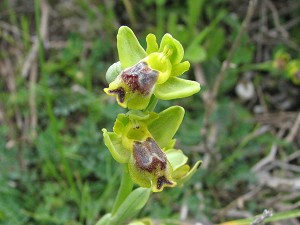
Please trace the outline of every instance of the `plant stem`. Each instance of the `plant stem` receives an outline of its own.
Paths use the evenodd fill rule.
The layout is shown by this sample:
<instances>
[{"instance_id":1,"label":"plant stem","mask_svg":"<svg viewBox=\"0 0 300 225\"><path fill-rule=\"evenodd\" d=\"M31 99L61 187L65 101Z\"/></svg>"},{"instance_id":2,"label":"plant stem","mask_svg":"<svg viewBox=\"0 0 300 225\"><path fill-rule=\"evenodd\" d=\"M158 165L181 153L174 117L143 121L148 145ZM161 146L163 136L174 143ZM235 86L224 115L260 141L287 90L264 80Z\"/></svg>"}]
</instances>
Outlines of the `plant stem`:
<instances>
[{"instance_id":1,"label":"plant stem","mask_svg":"<svg viewBox=\"0 0 300 225\"><path fill-rule=\"evenodd\" d=\"M131 192L133 187L133 183L131 179L128 171L127 164L123 164L125 165L122 165L122 178L118 193L115 201L114 204L112 212L112 215L117 212L118 209L123 202L126 198Z\"/></svg>"},{"instance_id":2,"label":"plant stem","mask_svg":"<svg viewBox=\"0 0 300 225\"><path fill-rule=\"evenodd\" d=\"M150 102L147 107L144 111L153 112L158 102L158 99L153 95L151 98Z\"/></svg>"}]
</instances>

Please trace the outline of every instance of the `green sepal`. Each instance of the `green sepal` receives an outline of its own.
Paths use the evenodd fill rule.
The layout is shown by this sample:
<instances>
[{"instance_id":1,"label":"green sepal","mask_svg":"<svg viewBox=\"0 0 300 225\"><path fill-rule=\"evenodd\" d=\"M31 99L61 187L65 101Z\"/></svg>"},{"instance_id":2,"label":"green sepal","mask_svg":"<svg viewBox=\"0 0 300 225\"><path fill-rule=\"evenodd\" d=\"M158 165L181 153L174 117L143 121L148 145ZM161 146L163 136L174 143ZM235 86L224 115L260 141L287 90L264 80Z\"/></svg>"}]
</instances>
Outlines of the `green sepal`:
<instances>
[{"instance_id":1,"label":"green sepal","mask_svg":"<svg viewBox=\"0 0 300 225\"><path fill-rule=\"evenodd\" d=\"M176 139L172 139L164 148L164 150L173 149L176 143Z\"/></svg>"},{"instance_id":2,"label":"green sepal","mask_svg":"<svg viewBox=\"0 0 300 225\"><path fill-rule=\"evenodd\" d=\"M178 64L183 59L184 51L184 50L180 42L172 37L170 34L165 34L162 39L161 42L159 49L159 52L164 52L168 49L172 51L172 53L169 57L170 61L171 61L172 65Z\"/></svg>"},{"instance_id":3,"label":"green sepal","mask_svg":"<svg viewBox=\"0 0 300 225\"><path fill-rule=\"evenodd\" d=\"M122 224L127 220L136 214L141 209L144 207L148 200L151 192L151 189L147 188L137 188L128 195L128 196L118 209L117 211L112 217L110 221L110 225L117 225Z\"/></svg>"},{"instance_id":4,"label":"green sepal","mask_svg":"<svg viewBox=\"0 0 300 225\"><path fill-rule=\"evenodd\" d=\"M130 157L130 151L126 150L122 145L122 139L120 136L113 132L108 132L104 127L102 130L105 144L109 150L112 156L116 161L120 163L127 163Z\"/></svg>"},{"instance_id":5,"label":"green sepal","mask_svg":"<svg viewBox=\"0 0 300 225\"><path fill-rule=\"evenodd\" d=\"M148 55L154 52L158 52L158 45L156 40L156 36L154 34L150 33L151 34L148 34L146 38L147 46L146 52L147 54Z\"/></svg>"},{"instance_id":6,"label":"green sepal","mask_svg":"<svg viewBox=\"0 0 300 225\"><path fill-rule=\"evenodd\" d=\"M187 163L188 159L181 150L175 149L168 149L165 153L167 157L167 158L171 165L173 169L172 178L176 181L177 185L181 186L190 179L197 170L202 162L198 160L191 170L190 167Z\"/></svg>"},{"instance_id":7,"label":"green sepal","mask_svg":"<svg viewBox=\"0 0 300 225\"><path fill-rule=\"evenodd\" d=\"M117 45L118 53L121 64L123 69L130 67L134 65L142 59L146 57L146 53L145 51L140 44L138 40L133 32L129 27L125 26L121 26L118 31L117 38Z\"/></svg>"},{"instance_id":8,"label":"green sepal","mask_svg":"<svg viewBox=\"0 0 300 225\"><path fill-rule=\"evenodd\" d=\"M148 125L148 128L150 132L160 148L163 148L168 145L178 129L182 121L184 116L184 112L185 112L183 108L179 106L173 106L159 113L159 118L150 122Z\"/></svg>"},{"instance_id":9,"label":"green sepal","mask_svg":"<svg viewBox=\"0 0 300 225\"><path fill-rule=\"evenodd\" d=\"M200 91L200 84L194 81L182 79L177 77L170 77L167 82L164 83L156 86L154 93L157 98L164 100L168 100L180 98L184 98L192 95Z\"/></svg>"},{"instance_id":10,"label":"green sepal","mask_svg":"<svg viewBox=\"0 0 300 225\"><path fill-rule=\"evenodd\" d=\"M168 149L165 153L166 153L168 160L170 163L172 167L174 172L179 168L186 164L188 160L188 157L186 155L185 156L181 150L172 149Z\"/></svg>"},{"instance_id":11,"label":"green sepal","mask_svg":"<svg viewBox=\"0 0 300 225\"><path fill-rule=\"evenodd\" d=\"M128 115L127 117L126 114L121 113L117 115L117 118L114 124L113 129L114 133L116 133L116 134L121 136L123 133L124 129L126 125L129 121Z\"/></svg>"},{"instance_id":12,"label":"green sepal","mask_svg":"<svg viewBox=\"0 0 300 225\"><path fill-rule=\"evenodd\" d=\"M186 164L182 166L177 169L176 172L173 173L173 179L178 180L176 181L180 180L179 181L184 177L185 177L186 173L187 175L190 170L190 166L187 164Z\"/></svg>"},{"instance_id":13,"label":"green sepal","mask_svg":"<svg viewBox=\"0 0 300 225\"><path fill-rule=\"evenodd\" d=\"M123 70L121 65L120 61L117 62L111 65L108 69L106 73L106 81L109 83L113 82L122 71Z\"/></svg>"},{"instance_id":14,"label":"green sepal","mask_svg":"<svg viewBox=\"0 0 300 225\"><path fill-rule=\"evenodd\" d=\"M183 61L185 62L179 63L177 64L172 67L171 76L174 76L175 77L180 75L189 70L190 66L190 63L187 61Z\"/></svg>"},{"instance_id":15,"label":"green sepal","mask_svg":"<svg viewBox=\"0 0 300 225\"><path fill-rule=\"evenodd\" d=\"M174 177L179 187L180 186L181 186L189 180L190 180L190 179L195 173L202 163L201 159L200 161L199 159L192 168L192 169L189 170L189 166L188 167L188 168L184 166L178 169L180 170L173 174L175 175L173 176L177 176L177 174L175 173L178 173L178 176L181 178L177 180L175 177ZM184 173L185 175L182 178L182 176ZM185 171L180 171L181 169ZM187 172L186 170L188 169L189 171Z\"/></svg>"}]
</instances>

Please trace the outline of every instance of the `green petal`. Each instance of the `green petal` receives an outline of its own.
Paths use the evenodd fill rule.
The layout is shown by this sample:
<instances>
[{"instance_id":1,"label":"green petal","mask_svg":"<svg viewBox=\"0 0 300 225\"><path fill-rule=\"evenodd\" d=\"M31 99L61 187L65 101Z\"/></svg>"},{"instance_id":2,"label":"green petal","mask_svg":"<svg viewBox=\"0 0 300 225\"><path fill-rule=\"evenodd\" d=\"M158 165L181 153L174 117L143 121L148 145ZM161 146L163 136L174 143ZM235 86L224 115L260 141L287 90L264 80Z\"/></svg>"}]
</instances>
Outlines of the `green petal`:
<instances>
[{"instance_id":1,"label":"green petal","mask_svg":"<svg viewBox=\"0 0 300 225\"><path fill-rule=\"evenodd\" d=\"M184 61L184 62L177 64L172 67L171 76L174 76L175 77L180 75L189 70L190 66L190 63L188 61Z\"/></svg>"},{"instance_id":2,"label":"green petal","mask_svg":"<svg viewBox=\"0 0 300 225\"><path fill-rule=\"evenodd\" d=\"M156 82L157 84L161 84L168 80L172 70L172 65L169 59L162 56L165 56L161 53L156 52L151 54L145 58L145 62L147 62L151 68L151 69L155 70L159 72L157 81Z\"/></svg>"},{"instance_id":3,"label":"green petal","mask_svg":"<svg viewBox=\"0 0 300 225\"><path fill-rule=\"evenodd\" d=\"M113 82L122 71L124 69L122 69L120 61L117 62L111 65L108 69L106 73L106 81L109 83Z\"/></svg>"},{"instance_id":4,"label":"green petal","mask_svg":"<svg viewBox=\"0 0 300 225\"><path fill-rule=\"evenodd\" d=\"M150 132L156 141L158 145L162 148L166 147L168 145L178 129L183 119L184 114L184 110L182 107L178 106L173 106L159 113L159 118L150 122L148 126L148 128Z\"/></svg>"},{"instance_id":5,"label":"green petal","mask_svg":"<svg viewBox=\"0 0 300 225\"><path fill-rule=\"evenodd\" d=\"M146 38L147 46L146 52L147 54L148 55L154 52L158 52L158 45L156 40L156 36L154 34L150 33L151 34L148 34Z\"/></svg>"},{"instance_id":6,"label":"green petal","mask_svg":"<svg viewBox=\"0 0 300 225\"><path fill-rule=\"evenodd\" d=\"M200 91L200 84L194 81L187 80L176 77L170 77L167 82L164 83L156 86L154 93L157 98L164 100L169 100L174 99L187 97L192 95Z\"/></svg>"},{"instance_id":7,"label":"green petal","mask_svg":"<svg viewBox=\"0 0 300 225\"><path fill-rule=\"evenodd\" d=\"M177 180L177 181L184 177L186 175L187 175L190 170L190 166L186 164L180 167L175 171L174 171L172 175L173 175L173 179Z\"/></svg>"},{"instance_id":8,"label":"green petal","mask_svg":"<svg viewBox=\"0 0 300 225\"><path fill-rule=\"evenodd\" d=\"M120 163L124 163L128 162L130 156L130 152L123 148L122 143L122 139L116 134L112 132L107 132L107 130L106 129L102 129L104 140L105 145L106 145L110 152L112 156L116 161Z\"/></svg>"},{"instance_id":9,"label":"green petal","mask_svg":"<svg viewBox=\"0 0 300 225\"><path fill-rule=\"evenodd\" d=\"M129 27L125 26L121 26L119 29L117 36L117 46L119 57L121 64L124 69L130 67L134 65L142 59L146 57L146 53L138 41L135 35L131 29Z\"/></svg>"},{"instance_id":10,"label":"green petal","mask_svg":"<svg viewBox=\"0 0 300 225\"><path fill-rule=\"evenodd\" d=\"M184 51L184 50L180 42L172 37L170 34L165 34L162 39L161 42L159 50L159 52L163 52L165 48L165 47L170 48L173 50L172 54L169 58L171 62L173 65L177 64L183 59Z\"/></svg>"},{"instance_id":11,"label":"green petal","mask_svg":"<svg viewBox=\"0 0 300 225\"><path fill-rule=\"evenodd\" d=\"M195 173L200 166L202 162L201 160L197 161L196 163L190 171L183 177L179 180L178 179L177 183L180 187L182 185L190 179Z\"/></svg>"},{"instance_id":12,"label":"green petal","mask_svg":"<svg viewBox=\"0 0 300 225\"><path fill-rule=\"evenodd\" d=\"M184 154L181 150L171 149L170 149L165 152L167 156L169 162L170 162L173 169L173 171L175 171L180 167L187 163L188 159L188 157L184 155Z\"/></svg>"}]
</instances>

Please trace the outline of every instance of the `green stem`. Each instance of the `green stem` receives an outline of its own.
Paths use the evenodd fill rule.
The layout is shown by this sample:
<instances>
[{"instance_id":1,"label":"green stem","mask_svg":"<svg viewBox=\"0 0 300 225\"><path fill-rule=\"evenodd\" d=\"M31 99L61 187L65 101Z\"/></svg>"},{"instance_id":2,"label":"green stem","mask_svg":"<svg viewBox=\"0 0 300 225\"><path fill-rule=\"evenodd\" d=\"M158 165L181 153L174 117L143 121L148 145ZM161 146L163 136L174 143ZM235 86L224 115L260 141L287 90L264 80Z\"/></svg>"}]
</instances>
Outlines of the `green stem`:
<instances>
[{"instance_id":1,"label":"green stem","mask_svg":"<svg viewBox=\"0 0 300 225\"><path fill-rule=\"evenodd\" d=\"M112 214L113 215L115 214L120 206L126 198L132 191L133 185L133 183L131 179L128 171L127 164L123 164L125 165L122 165L122 178L118 193L113 207Z\"/></svg>"},{"instance_id":2,"label":"green stem","mask_svg":"<svg viewBox=\"0 0 300 225\"><path fill-rule=\"evenodd\" d=\"M158 102L158 100L153 94L150 101L150 102L147 107L144 111L153 112Z\"/></svg>"}]
</instances>

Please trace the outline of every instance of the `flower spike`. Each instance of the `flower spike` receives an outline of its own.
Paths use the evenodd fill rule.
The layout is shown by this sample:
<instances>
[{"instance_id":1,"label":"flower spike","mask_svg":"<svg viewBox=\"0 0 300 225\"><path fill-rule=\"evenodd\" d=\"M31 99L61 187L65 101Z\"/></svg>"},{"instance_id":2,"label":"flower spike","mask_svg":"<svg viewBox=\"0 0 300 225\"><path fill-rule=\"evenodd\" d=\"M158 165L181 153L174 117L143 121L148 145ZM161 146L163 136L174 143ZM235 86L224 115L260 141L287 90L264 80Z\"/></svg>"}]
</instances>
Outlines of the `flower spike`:
<instances>
[{"instance_id":1,"label":"flower spike","mask_svg":"<svg viewBox=\"0 0 300 225\"><path fill-rule=\"evenodd\" d=\"M106 74L107 81L110 83L108 88L103 89L106 94L116 97L118 104L123 107L135 110L142 110L147 107L153 94L159 99L168 100L190 96L200 91L200 84L194 81L187 80L177 77L189 69L190 65L188 61L182 62L184 51L182 46L179 41L174 38L169 34L164 34L159 47L154 34L149 34L146 39L147 47L146 51L142 48L132 30L126 26L122 26L119 30L117 37L117 43L120 62L113 64L108 70Z\"/></svg>"}]
</instances>

